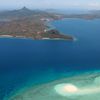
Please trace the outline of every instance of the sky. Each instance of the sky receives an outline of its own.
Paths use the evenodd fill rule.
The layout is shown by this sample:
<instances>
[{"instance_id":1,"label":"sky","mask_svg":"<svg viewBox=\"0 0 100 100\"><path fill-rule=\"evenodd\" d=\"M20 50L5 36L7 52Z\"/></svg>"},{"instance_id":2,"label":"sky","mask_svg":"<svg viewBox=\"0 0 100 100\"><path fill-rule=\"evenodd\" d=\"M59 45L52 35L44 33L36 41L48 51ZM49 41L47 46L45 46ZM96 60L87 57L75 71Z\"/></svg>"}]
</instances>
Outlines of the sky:
<instances>
[{"instance_id":1,"label":"sky","mask_svg":"<svg viewBox=\"0 0 100 100\"><path fill-rule=\"evenodd\" d=\"M93 9L100 9L100 0L0 0L0 10L5 9L19 8L23 8L21 7L25 6L32 9L36 9L40 8L47 9L90 9L88 10Z\"/></svg>"}]
</instances>

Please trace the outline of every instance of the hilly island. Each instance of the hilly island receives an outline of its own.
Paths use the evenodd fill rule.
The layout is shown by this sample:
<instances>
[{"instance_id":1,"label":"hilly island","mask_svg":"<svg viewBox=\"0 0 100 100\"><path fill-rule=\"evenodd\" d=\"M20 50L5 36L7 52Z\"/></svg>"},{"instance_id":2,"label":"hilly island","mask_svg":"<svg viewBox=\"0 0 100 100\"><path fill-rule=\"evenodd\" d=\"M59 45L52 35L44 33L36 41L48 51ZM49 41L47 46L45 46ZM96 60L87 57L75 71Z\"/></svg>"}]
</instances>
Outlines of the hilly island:
<instances>
[{"instance_id":1,"label":"hilly island","mask_svg":"<svg viewBox=\"0 0 100 100\"><path fill-rule=\"evenodd\" d=\"M74 39L73 36L67 35L61 33L57 30L52 28L48 25L48 22L55 20L58 20L63 18L64 16L62 14L50 13L45 11L37 10L31 10L25 7L21 8L23 9L8 11L0 12L0 37L10 37L27 38L31 38L36 40L47 39L59 39L68 40L72 40Z\"/></svg>"}]
</instances>

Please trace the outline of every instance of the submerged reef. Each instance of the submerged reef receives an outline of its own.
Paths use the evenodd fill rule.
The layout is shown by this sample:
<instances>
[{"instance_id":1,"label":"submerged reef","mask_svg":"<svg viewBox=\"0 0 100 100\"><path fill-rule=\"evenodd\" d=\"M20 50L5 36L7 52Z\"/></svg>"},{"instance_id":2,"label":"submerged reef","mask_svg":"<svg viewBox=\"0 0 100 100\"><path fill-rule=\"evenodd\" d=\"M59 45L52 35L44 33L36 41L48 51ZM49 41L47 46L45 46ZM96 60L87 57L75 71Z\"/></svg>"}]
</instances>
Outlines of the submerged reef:
<instances>
[{"instance_id":1,"label":"submerged reef","mask_svg":"<svg viewBox=\"0 0 100 100\"><path fill-rule=\"evenodd\" d=\"M18 92L7 99L10 100L100 100L100 72L99 72L93 71L95 72L87 72L83 74L73 76L58 80L53 81L53 82L42 84L43 85L34 86L21 92L17 91Z\"/></svg>"}]
</instances>

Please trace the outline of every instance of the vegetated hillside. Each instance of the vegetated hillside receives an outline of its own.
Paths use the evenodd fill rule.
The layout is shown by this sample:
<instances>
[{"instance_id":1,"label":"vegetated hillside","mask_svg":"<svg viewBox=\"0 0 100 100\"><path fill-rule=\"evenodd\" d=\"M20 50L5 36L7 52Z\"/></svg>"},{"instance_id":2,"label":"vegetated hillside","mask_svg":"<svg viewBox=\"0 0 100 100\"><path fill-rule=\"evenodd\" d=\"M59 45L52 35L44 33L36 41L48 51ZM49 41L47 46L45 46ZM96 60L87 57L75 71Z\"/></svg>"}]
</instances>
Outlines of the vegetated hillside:
<instances>
[{"instance_id":1,"label":"vegetated hillside","mask_svg":"<svg viewBox=\"0 0 100 100\"><path fill-rule=\"evenodd\" d=\"M60 14L49 13L44 11L37 10L33 10L27 9L25 6L24 8L17 10L2 12L0 14L0 35L10 35L16 37L16 36L19 37L30 37L36 39L40 39L44 38L44 36L43 34L47 34L48 35L44 35L50 38L59 38L68 39L63 37L65 36L63 34L63 36L58 32L55 28L55 33L53 28L53 32L52 30L48 30L49 26L48 28L47 22L53 20L57 20L62 18L64 17ZM53 34L50 33L54 32L53 33ZM69 35L68 37L69 40Z\"/></svg>"}]
</instances>

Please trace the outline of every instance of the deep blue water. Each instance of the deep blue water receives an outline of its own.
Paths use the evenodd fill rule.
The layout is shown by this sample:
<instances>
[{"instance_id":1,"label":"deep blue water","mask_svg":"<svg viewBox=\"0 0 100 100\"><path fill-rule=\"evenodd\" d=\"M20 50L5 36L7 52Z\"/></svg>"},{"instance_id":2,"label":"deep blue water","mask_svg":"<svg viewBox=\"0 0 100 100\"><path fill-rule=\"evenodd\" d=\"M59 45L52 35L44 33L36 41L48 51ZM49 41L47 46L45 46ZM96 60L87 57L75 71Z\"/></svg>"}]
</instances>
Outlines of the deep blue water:
<instances>
[{"instance_id":1,"label":"deep blue water","mask_svg":"<svg viewBox=\"0 0 100 100\"><path fill-rule=\"evenodd\" d=\"M4 38L0 38L0 100L3 100L3 97L6 96L15 89L16 89L28 83L29 81L34 83L46 82L57 79L58 78L66 76L68 72L88 71L89 70L96 70L100 69L100 30L99 25L100 27L100 21L99 19L93 20L73 19L67 19L63 20L51 22L51 24L55 26L58 30L65 34L69 34L72 35L77 38L77 41L60 41L62 40L57 41L49 40L43 41L39 41L27 39L18 39Z\"/></svg>"}]
</instances>

